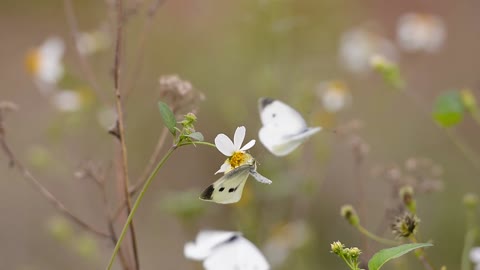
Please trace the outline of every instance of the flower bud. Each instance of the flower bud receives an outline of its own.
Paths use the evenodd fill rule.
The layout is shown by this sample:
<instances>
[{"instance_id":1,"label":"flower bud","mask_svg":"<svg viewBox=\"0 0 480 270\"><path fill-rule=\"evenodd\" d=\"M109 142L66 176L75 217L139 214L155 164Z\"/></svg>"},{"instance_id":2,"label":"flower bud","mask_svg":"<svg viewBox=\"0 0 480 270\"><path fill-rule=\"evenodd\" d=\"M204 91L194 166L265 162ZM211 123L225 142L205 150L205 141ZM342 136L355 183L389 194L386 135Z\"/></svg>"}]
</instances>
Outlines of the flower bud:
<instances>
[{"instance_id":1,"label":"flower bud","mask_svg":"<svg viewBox=\"0 0 480 270\"><path fill-rule=\"evenodd\" d=\"M356 226L358 225L360 221L358 216L355 210L352 205L345 205L341 207L341 216L345 218L351 225Z\"/></svg>"}]
</instances>

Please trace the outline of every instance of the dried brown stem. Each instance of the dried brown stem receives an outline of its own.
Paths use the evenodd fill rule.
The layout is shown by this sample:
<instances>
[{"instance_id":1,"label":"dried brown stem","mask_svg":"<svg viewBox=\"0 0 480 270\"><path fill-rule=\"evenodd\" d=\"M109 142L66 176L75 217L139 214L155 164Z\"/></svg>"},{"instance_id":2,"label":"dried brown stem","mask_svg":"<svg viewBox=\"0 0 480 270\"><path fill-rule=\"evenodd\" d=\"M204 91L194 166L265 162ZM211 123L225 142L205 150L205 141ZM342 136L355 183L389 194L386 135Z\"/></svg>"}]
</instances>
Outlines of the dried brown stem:
<instances>
[{"instance_id":1,"label":"dried brown stem","mask_svg":"<svg viewBox=\"0 0 480 270\"><path fill-rule=\"evenodd\" d=\"M36 178L31 173L16 157L14 153L11 149L7 142L6 137L6 133L4 125L3 113L0 109L0 145L3 151L9 160L10 167L17 169L20 174L53 206L62 214L71 220L84 229L90 232L103 238L111 238L111 236L107 233L95 228L91 225L87 223L80 218L75 215L68 209Z\"/></svg>"},{"instance_id":2,"label":"dried brown stem","mask_svg":"<svg viewBox=\"0 0 480 270\"><path fill-rule=\"evenodd\" d=\"M125 133L124 118L122 104L120 78L123 35L123 27L124 17L123 4L122 0L116 0L116 22L117 26L116 33L114 66L114 89L117 117L117 122L118 132L121 149L121 154L122 158L121 167L123 174L123 186L125 201L125 205L127 209L127 215L129 215L131 211L131 202L128 189L129 185L127 150L125 139ZM129 227L135 264L135 269L139 270L139 261L136 237L133 220Z\"/></svg>"},{"instance_id":3,"label":"dried brown stem","mask_svg":"<svg viewBox=\"0 0 480 270\"><path fill-rule=\"evenodd\" d=\"M64 0L64 9L68 25L70 29L71 38L74 44L74 50L82 71L92 88L96 91L97 95L101 100L105 100L102 93L101 88L96 77L88 58L81 54L81 53L76 45L79 34L78 25L78 21L75 14L72 2L72 0Z\"/></svg>"},{"instance_id":4,"label":"dried brown stem","mask_svg":"<svg viewBox=\"0 0 480 270\"><path fill-rule=\"evenodd\" d=\"M153 0L153 1L148 9L147 14L147 18L145 19L141 34L140 35L138 45L136 50L138 54L135 58L135 63L134 61L132 75L129 81L128 86L125 91L125 99L127 99L135 87L135 84L139 77L144 57L145 45L146 47L148 37L150 32L153 25L153 20L158 9L166 0Z\"/></svg>"}]
</instances>

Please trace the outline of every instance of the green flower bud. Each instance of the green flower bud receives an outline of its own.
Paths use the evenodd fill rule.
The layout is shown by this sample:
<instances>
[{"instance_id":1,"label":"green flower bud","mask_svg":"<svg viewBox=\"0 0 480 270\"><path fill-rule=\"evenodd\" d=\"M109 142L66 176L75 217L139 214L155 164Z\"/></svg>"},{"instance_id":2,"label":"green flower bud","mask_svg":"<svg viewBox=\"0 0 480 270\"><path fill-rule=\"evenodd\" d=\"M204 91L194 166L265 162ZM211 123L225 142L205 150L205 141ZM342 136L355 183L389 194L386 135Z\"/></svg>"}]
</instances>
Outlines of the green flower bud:
<instances>
[{"instance_id":1,"label":"green flower bud","mask_svg":"<svg viewBox=\"0 0 480 270\"><path fill-rule=\"evenodd\" d=\"M341 216L345 218L351 225L356 226L358 225L360 221L358 216L355 210L352 205L345 205L341 207Z\"/></svg>"},{"instance_id":2,"label":"green flower bud","mask_svg":"<svg viewBox=\"0 0 480 270\"><path fill-rule=\"evenodd\" d=\"M460 90L460 94L461 100L466 110L470 112L475 111L473 110L477 109L477 104L476 99L471 90L469 89L462 89L464 90Z\"/></svg>"},{"instance_id":3,"label":"green flower bud","mask_svg":"<svg viewBox=\"0 0 480 270\"><path fill-rule=\"evenodd\" d=\"M345 252L344 251L345 246L339 241L336 241L331 244L331 252L340 256L341 255Z\"/></svg>"}]
</instances>

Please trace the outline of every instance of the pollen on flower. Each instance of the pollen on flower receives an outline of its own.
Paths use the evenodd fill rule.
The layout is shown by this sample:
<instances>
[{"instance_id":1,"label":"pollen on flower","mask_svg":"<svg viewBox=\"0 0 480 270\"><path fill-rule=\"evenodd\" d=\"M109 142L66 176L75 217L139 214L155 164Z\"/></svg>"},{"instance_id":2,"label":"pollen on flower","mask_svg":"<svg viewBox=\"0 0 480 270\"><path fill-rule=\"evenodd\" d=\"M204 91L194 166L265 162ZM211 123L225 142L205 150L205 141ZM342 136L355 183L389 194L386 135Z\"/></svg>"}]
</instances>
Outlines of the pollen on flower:
<instances>
[{"instance_id":1,"label":"pollen on flower","mask_svg":"<svg viewBox=\"0 0 480 270\"><path fill-rule=\"evenodd\" d=\"M40 54L38 50L32 50L28 52L26 57L25 59L25 63L27 71L31 74L37 74L39 69L40 63Z\"/></svg>"},{"instance_id":2,"label":"pollen on flower","mask_svg":"<svg viewBox=\"0 0 480 270\"><path fill-rule=\"evenodd\" d=\"M242 151L237 151L229 158L229 162L232 168L236 168L240 166L248 163L252 158L252 156Z\"/></svg>"}]
</instances>

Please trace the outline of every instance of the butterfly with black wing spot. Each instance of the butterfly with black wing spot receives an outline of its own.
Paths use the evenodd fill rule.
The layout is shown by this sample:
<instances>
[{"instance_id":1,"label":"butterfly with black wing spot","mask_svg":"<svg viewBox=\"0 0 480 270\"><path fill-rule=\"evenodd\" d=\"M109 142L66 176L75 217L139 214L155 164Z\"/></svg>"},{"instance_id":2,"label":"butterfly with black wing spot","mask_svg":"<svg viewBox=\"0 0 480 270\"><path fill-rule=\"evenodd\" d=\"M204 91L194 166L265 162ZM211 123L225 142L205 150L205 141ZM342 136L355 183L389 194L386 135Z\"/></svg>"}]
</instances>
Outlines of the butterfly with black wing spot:
<instances>
[{"instance_id":1,"label":"butterfly with black wing spot","mask_svg":"<svg viewBox=\"0 0 480 270\"><path fill-rule=\"evenodd\" d=\"M185 245L184 249L184 253L187 258L195 260L203 260L203 265L206 270L267 270L271 268L265 258L255 245L245 238L239 232L219 231L202 231L197 236L195 242L190 242Z\"/></svg>"},{"instance_id":2,"label":"butterfly with black wing spot","mask_svg":"<svg viewBox=\"0 0 480 270\"><path fill-rule=\"evenodd\" d=\"M311 136L321 130L321 127L308 127L302 116L294 109L281 101L270 98L259 98L259 109L261 121L263 125L259 132L259 138L263 145L273 154L277 156L284 156L290 153L294 150Z\"/></svg>"},{"instance_id":3,"label":"butterfly with black wing spot","mask_svg":"<svg viewBox=\"0 0 480 270\"><path fill-rule=\"evenodd\" d=\"M266 184L270 184L273 182L256 171L256 163L254 159L251 163L242 165L238 167L233 169L226 173L219 179L209 186L201 193L200 198L201 200L210 201L222 204L227 204L234 203L238 202L241 198L246 181L249 175L253 176L257 181Z\"/></svg>"}]
</instances>

